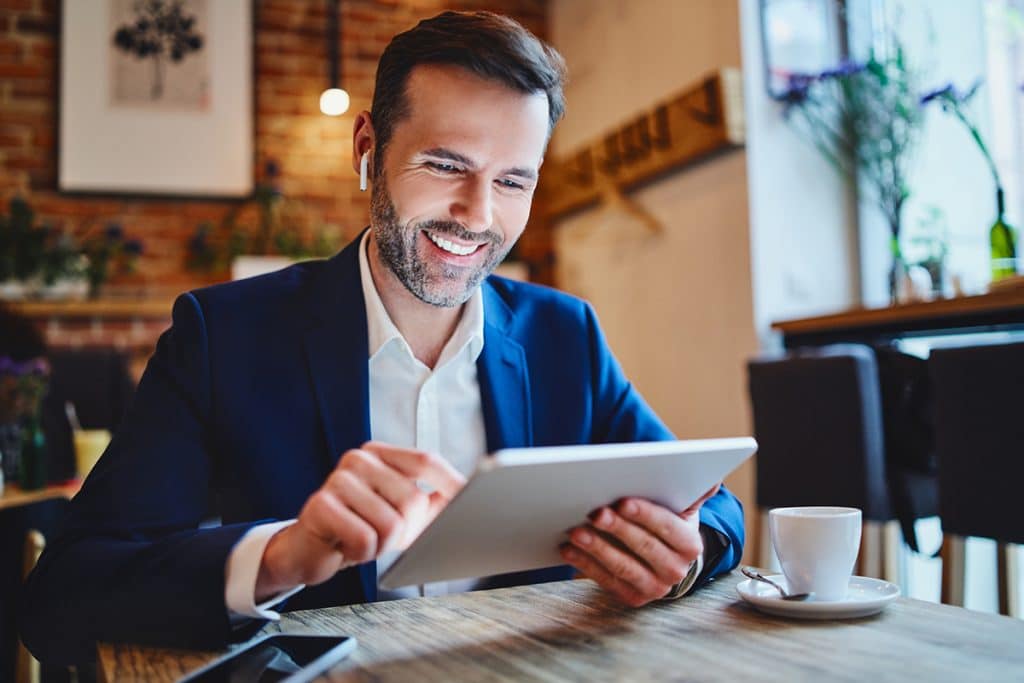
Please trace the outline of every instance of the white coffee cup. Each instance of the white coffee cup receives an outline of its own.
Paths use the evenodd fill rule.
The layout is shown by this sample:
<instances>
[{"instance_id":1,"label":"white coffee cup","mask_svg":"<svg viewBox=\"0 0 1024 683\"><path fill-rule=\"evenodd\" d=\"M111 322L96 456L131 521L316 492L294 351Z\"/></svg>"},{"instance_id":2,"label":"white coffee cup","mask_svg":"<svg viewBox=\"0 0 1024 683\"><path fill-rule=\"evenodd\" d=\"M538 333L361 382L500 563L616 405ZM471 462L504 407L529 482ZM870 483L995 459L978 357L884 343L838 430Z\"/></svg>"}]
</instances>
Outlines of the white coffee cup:
<instances>
[{"instance_id":1,"label":"white coffee cup","mask_svg":"<svg viewBox=\"0 0 1024 683\"><path fill-rule=\"evenodd\" d=\"M771 538L790 592L795 593L813 592L817 601L837 601L845 599L860 544L862 517L860 509L841 507L792 507L771 509L769 513L769 525Z\"/></svg>"}]
</instances>

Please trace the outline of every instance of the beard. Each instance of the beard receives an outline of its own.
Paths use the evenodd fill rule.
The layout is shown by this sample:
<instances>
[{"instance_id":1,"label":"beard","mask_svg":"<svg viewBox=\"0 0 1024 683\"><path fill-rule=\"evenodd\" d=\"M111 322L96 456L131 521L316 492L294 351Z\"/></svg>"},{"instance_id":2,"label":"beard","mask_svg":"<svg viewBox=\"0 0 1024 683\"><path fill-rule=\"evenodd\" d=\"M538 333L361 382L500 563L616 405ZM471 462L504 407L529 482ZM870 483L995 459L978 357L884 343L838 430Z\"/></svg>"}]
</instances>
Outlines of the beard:
<instances>
[{"instance_id":1,"label":"beard","mask_svg":"<svg viewBox=\"0 0 1024 683\"><path fill-rule=\"evenodd\" d=\"M436 306L450 308L460 306L470 298L479 284L502 262L513 245L505 245L504 236L491 230L472 232L455 221L432 220L402 225L395 206L385 185L383 177L379 177L373 185L370 204L371 226L381 259L408 291L423 302ZM480 244L479 250L487 250L486 258L477 266L461 267L430 260L424 255L418 237L422 230L441 237L449 236L468 244Z\"/></svg>"}]
</instances>

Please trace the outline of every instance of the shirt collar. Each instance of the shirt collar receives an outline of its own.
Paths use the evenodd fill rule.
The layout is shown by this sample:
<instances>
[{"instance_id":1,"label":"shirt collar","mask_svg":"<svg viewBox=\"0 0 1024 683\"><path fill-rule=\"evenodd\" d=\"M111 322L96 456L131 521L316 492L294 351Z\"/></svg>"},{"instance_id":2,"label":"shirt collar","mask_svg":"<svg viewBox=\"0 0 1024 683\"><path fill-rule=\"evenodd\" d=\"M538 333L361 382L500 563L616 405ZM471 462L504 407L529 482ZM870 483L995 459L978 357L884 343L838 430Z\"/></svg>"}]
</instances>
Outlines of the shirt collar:
<instances>
[{"instance_id":1,"label":"shirt collar","mask_svg":"<svg viewBox=\"0 0 1024 683\"><path fill-rule=\"evenodd\" d=\"M369 358L373 358L386 345L394 340L398 340L411 356L408 344L386 311L372 278L367 255L370 230L366 229L359 245L359 262L361 283L367 317L367 323ZM482 294L479 285L463 307L459 322L451 337L446 344L436 367L440 367L468 346L469 350L469 360L474 363L483 349L484 339L484 310Z\"/></svg>"}]
</instances>

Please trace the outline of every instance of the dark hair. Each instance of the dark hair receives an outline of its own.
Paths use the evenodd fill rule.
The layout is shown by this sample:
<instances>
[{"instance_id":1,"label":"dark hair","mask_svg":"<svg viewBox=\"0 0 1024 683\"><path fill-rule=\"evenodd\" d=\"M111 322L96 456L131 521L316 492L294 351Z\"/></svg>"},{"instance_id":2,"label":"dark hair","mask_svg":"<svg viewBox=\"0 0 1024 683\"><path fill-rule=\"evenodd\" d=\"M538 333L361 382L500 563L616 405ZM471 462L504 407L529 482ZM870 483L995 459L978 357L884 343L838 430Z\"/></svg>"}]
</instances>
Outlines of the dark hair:
<instances>
[{"instance_id":1,"label":"dark hair","mask_svg":"<svg viewBox=\"0 0 1024 683\"><path fill-rule=\"evenodd\" d=\"M566 70L562 56L517 22L507 17L486 11L468 12L446 11L434 17L420 22L413 28L395 36L385 49L379 61L371 110L371 119L376 135L377 154L382 153L391 137L394 126L410 112L405 90L409 75L415 66L426 64L459 66L485 79L497 81L516 91L528 94L542 92L547 96L549 112L549 136L564 112L563 84Z\"/></svg>"}]
</instances>

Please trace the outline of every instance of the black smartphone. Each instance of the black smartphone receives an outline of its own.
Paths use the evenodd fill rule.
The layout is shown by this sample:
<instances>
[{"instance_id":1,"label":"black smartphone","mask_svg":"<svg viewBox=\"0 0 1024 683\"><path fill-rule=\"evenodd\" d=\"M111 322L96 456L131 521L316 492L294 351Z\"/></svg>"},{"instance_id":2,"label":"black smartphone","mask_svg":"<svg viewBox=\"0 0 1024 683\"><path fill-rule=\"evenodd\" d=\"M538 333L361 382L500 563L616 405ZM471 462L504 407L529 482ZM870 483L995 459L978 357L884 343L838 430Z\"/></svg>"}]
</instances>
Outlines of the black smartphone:
<instances>
[{"instance_id":1,"label":"black smartphone","mask_svg":"<svg viewBox=\"0 0 1024 683\"><path fill-rule=\"evenodd\" d=\"M290 634L272 634L258 639L220 658L180 679L179 683L195 683L276 682L297 683L310 681L353 652L357 644L356 639L348 636L337 636Z\"/></svg>"}]
</instances>

